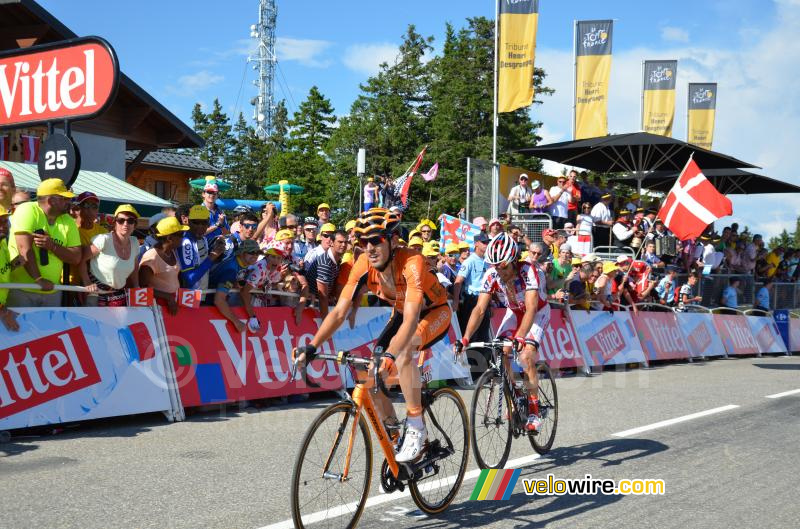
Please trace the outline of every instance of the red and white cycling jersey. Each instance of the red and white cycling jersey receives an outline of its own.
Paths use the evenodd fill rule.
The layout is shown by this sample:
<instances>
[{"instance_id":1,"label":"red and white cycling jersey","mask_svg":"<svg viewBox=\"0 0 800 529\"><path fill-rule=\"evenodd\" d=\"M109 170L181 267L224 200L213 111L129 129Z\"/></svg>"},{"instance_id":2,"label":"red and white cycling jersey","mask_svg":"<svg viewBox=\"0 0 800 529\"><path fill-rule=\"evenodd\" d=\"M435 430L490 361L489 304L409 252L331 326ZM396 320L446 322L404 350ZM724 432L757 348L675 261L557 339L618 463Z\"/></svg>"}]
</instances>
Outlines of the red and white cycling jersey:
<instances>
[{"instance_id":1,"label":"red and white cycling jersey","mask_svg":"<svg viewBox=\"0 0 800 529\"><path fill-rule=\"evenodd\" d=\"M492 266L485 272L482 282L481 293L497 294L501 304L512 311L525 311L525 292L533 290L541 290L538 301L537 309L541 309L547 304L545 292L546 282L544 271L538 266L527 263L518 266L517 274L509 284L502 281L496 268Z\"/></svg>"}]
</instances>

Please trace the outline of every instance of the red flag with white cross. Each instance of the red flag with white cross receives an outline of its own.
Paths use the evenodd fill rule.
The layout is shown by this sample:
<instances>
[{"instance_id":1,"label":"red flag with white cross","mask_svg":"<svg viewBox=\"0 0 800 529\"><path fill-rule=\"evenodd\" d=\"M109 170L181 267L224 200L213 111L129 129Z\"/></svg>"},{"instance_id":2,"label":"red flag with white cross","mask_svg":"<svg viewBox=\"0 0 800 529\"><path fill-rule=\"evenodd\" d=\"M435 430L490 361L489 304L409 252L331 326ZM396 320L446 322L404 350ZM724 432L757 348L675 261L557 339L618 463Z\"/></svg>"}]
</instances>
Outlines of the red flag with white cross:
<instances>
[{"instance_id":1,"label":"red flag with white cross","mask_svg":"<svg viewBox=\"0 0 800 529\"><path fill-rule=\"evenodd\" d=\"M700 236L707 227L718 219L732 214L732 203L727 197L720 193L705 176L691 157L668 194L666 199L658 213L658 217L663 220L665 226L681 240L686 240Z\"/></svg>"}]
</instances>

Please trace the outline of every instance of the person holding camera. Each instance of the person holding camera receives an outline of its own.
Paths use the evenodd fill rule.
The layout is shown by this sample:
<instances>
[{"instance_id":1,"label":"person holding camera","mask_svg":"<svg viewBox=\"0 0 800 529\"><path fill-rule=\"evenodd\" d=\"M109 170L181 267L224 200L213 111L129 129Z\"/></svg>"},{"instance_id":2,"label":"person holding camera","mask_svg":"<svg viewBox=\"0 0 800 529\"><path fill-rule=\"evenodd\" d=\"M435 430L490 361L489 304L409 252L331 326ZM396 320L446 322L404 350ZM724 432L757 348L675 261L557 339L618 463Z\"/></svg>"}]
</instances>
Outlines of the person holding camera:
<instances>
[{"instance_id":1,"label":"person holding camera","mask_svg":"<svg viewBox=\"0 0 800 529\"><path fill-rule=\"evenodd\" d=\"M528 208L533 192L528 183L529 178L527 174L524 173L519 175L518 184L511 189L507 198L509 203L508 210L508 214L515 215L528 212Z\"/></svg>"}]
</instances>

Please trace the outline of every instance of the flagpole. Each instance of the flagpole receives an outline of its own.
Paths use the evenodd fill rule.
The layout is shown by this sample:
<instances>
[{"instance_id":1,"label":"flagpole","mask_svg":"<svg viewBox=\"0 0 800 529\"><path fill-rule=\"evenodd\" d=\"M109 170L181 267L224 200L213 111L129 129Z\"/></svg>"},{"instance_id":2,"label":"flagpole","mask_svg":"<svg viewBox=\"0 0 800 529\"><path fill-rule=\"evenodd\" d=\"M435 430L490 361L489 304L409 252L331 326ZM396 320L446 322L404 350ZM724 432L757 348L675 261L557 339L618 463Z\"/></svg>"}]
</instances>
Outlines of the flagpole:
<instances>
[{"instance_id":1,"label":"flagpole","mask_svg":"<svg viewBox=\"0 0 800 529\"><path fill-rule=\"evenodd\" d=\"M429 200L427 209L426 218L430 219L430 210L432 195L432 189L430 189L429 192Z\"/></svg>"},{"instance_id":2,"label":"flagpole","mask_svg":"<svg viewBox=\"0 0 800 529\"><path fill-rule=\"evenodd\" d=\"M495 19L494 42L494 77L493 92L494 96L493 107L493 142L492 165L492 180L491 213L491 217L497 217L497 196L499 192L499 177L497 167L497 139L498 117L498 70L499 16L499 0L495 0Z\"/></svg>"},{"instance_id":3,"label":"flagpole","mask_svg":"<svg viewBox=\"0 0 800 529\"><path fill-rule=\"evenodd\" d=\"M577 87L577 20L573 20L573 57L574 61L572 75L573 73L573 93L572 116L572 132L573 140L575 140L576 128L576 109Z\"/></svg>"}]
</instances>

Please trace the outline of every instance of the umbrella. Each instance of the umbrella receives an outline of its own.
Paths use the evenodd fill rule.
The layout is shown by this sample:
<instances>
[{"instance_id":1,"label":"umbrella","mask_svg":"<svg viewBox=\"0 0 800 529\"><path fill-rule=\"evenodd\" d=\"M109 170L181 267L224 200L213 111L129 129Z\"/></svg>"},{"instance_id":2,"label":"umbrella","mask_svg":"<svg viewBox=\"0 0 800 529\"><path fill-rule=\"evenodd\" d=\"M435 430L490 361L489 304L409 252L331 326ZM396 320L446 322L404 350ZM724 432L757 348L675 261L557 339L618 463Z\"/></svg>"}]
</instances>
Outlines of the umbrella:
<instances>
[{"instance_id":1,"label":"umbrella","mask_svg":"<svg viewBox=\"0 0 800 529\"><path fill-rule=\"evenodd\" d=\"M565 164L569 164L598 172L624 172L631 173L639 180L644 179L647 172L659 170L680 172L693 153L695 162L704 170L739 167L752 169L756 166L724 154L708 150L673 138L642 132L636 132L563 142L521 149L517 152Z\"/></svg>"},{"instance_id":2,"label":"umbrella","mask_svg":"<svg viewBox=\"0 0 800 529\"><path fill-rule=\"evenodd\" d=\"M202 189L208 182L214 183L218 186L218 190L221 192L230 190L232 186L228 183L222 180L208 177L194 179L189 181L191 187L198 189Z\"/></svg>"},{"instance_id":3,"label":"umbrella","mask_svg":"<svg viewBox=\"0 0 800 529\"><path fill-rule=\"evenodd\" d=\"M280 180L278 184L267 186L263 189L269 194L279 194L279 200L281 204L281 211L283 214L287 214L291 213L289 198L289 195L294 195L301 194L305 189L301 186L289 184L287 180Z\"/></svg>"},{"instance_id":4,"label":"umbrella","mask_svg":"<svg viewBox=\"0 0 800 529\"><path fill-rule=\"evenodd\" d=\"M703 169L703 173L722 194L756 194L779 193L800 193L800 186L778 180L751 172L738 169ZM666 192L670 190L680 173L671 171L655 171L645 176L641 181L641 185L649 190ZM616 182L632 185L636 184L639 180L633 177L617 178Z\"/></svg>"}]
</instances>

